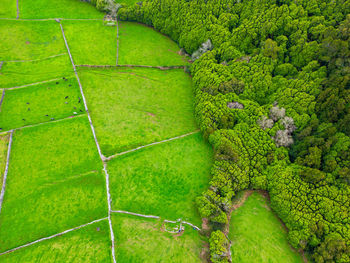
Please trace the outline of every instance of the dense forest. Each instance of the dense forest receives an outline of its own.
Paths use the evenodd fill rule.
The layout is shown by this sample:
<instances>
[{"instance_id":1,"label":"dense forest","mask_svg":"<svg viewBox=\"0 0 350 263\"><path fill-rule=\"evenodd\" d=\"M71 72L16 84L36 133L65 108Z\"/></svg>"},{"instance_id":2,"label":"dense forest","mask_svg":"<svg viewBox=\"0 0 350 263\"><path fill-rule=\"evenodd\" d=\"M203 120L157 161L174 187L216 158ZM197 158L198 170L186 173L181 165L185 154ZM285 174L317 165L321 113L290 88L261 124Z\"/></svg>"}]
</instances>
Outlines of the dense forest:
<instances>
[{"instance_id":1,"label":"dense forest","mask_svg":"<svg viewBox=\"0 0 350 263\"><path fill-rule=\"evenodd\" d=\"M221 230L228 222L227 217L232 205L232 199L238 191L246 189L261 189L269 192L273 209L289 229L288 238L293 247L306 251L314 262L350 262L350 57L350 0L151 0L120 8L117 15L120 20L138 21L151 26L175 40L186 53L192 55L193 64L190 69L195 87L196 103L196 116L202 132L215 149L215 162L212 172L211 186L197 201L201 216L210 220L213 231L210 239L211 261L216 262L229 262L229 242ZM104 9L105 0L92 0L99 8Z\"/></svg>"}]
</instances>

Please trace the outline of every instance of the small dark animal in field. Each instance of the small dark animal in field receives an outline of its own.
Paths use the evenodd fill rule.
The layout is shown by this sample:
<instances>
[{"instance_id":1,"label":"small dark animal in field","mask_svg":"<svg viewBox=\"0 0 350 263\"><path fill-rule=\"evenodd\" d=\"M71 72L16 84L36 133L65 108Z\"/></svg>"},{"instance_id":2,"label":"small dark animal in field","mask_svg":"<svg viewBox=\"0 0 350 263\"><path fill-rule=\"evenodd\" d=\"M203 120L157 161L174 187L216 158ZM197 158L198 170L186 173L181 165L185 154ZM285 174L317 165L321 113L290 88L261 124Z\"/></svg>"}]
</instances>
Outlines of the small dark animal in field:
<instances>
[{"instance_id":1,"label":"small dark animal in field","mask_svg":"<svg viewBox=\"0 0 350 263\"><path fill-rule=\"evenodd\" d=\"M21 120L25 121L25 119L23 119Z\"/></svg>"},{"instance_id":2,"label":"small dark animal in field","mask_svg":"<svg viewBox=\"0 0 350 263\"><path fill-rule=\"evenodd\" d=\"M73 85L69 84L69 88L70 87Z\"/></svg>"},{"instance_id":3,"label":"small dark animal in field","mask_svg":"<svg viewBox=\"0 0 350 263\"><path fill-rule=\"evenodd\" d=\"M80 112L84 112L81 110L80 108Z\"/></svg>"},{"instance_id":4,"label":"small dark animal in field","mask_svg":"<svg viewBox=\"0 0 350 263\"><path fill-rule=\"evenodd\" d=\"M50 115L44 115L48 117Z\"/></svg>"},{"instance_id":5,"label":"small dark animal in field","mask_svg":"<svg viewBox=\"0 0 350 263\"><path fill-rule=\"evenodd\" d=\"M70 96L66 96L65 99L66 99Z\"/></svg>"},{"instance_id":6,"label":"small dark animal in field","mask_svg":"<svg viewBox=\"0 0 350 263\"><path fill-rule=\"evenodd\" d=\"M3 129L1 128L0 128L1 131Z\"/></svg>"},{"instance_id":7,"label":"small dark animal in field","mask_svg":"<svg viewBox=\"0 0 350 263\"><path fill-rule=\"evenodd\" d=\"M79 96L78 98L78 103L82 102L81 101L81 98Z\"/></svg>"},{"instance_id":8,"label":"small dark animal in field","mask_svg":"<svg viewBox=\"0 0 350 263\"><path fill-rule=\"evenodd\" d=\"M60 83L58 82L56 82L56 85Z\"/></svg>"},{"instance_id":9,"label":"small dark animal in field","mask_svg":"<svg viewBox=\"0 0 350 263\"><path fill-rule=\"evenodd\" d=\"M30 104L28 101L26 104Z\"/></svg>"},{"instance_id":10,"label":"small dark animal in field","mask_svg":"<svg viewBox=\"0 0 350 263\"><path fill-rule=\"evenodd\" d=\"M28 111L30 111L30 108L28 108Z\"/></svg>"},{"instance_id":11,"label":"small dark animal in field","mask_svg":"<svg viewBox=\"0 0 350 263\"><path fill-rule=\"evenodd\" d=\"M73 108L76 109L76 107Z\"/></svg>"}]
</instances>

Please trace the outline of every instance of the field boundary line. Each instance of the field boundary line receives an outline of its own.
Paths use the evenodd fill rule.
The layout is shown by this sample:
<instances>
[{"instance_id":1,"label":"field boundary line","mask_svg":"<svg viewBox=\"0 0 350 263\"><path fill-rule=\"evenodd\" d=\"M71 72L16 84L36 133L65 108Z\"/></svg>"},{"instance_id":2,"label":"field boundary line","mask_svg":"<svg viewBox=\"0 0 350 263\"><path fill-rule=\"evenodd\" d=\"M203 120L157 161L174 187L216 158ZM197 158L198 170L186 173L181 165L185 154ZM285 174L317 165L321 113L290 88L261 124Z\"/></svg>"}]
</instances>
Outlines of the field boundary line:
<instances>
[{"instance_id":1,"label":"field boundary line","mask_svg":"<svg viewBox=\"0 0 350 263\"><path fill-rule=\"evenodd\" d=\"M19 12L20 14L19 7L19 0L16 0L17 14L16 18L18 21L19 17Z\"/></svg>"},{"instance_id":2,"label":"field boundary line","mask_svg":"<svg viewBox=\"0 0 350 263\"><path fill-rule=\"evenodd\" d=\"M80 67L97 68L116 68L120 67L141 68L153 68L162 70L181 69L185 69L186 66L157 66L139 65L133 65L129 64L121 65L97 65L83 64L81 65L76 65L76 67Z\"/></svg>"},{"instance_id":3,"label":"field boundary line","mask_svg":"<svg viewBox=\"0 0 350 263\"><path fill-rule=\"evenodd\" d=\"M110 212L115 213L120 213L125 214L132 215L145 218L161 219L161 217L160 216L150 215L146 215L132 212L120 210L113 210ZM186 224L196 229L196 230L200 230L200 228L191 223L184 221L182 221L179 219L175 221L171 220L164 219L163 221L169 223L176 223L181 221L184 224Z\"/></svg>"},{"instance_id":4,"label":"field boundary line","mask_svg":"<svg viewBox=\"0 0 350 263\"><path fill-rule=\"evenodd\" d=\"M45 60L61 56L66 55L68 54L66 53L62 53L54 55L47 57L38 59L30 60L16 60L2 61L5 63L22 62L34 62L38 61Z\"/></svg>"},{"instance_id":5,"label":"field boundary line","mask_svg":"<svg viewBox=\"0 0 350 263\"><path fill-rule=\"evenodd\" d=\"M102 221L107 219L107 217L104 217L79 226L72 228L56 234L46 237L39 239L23 245L0 253L0 256L6 254L7 254L20 249L23 248L27 247L40 242L54 238L65 234L82 228L95 223Z\"/></svg>"},{"instance_id":6,"label":"field boundary line","mask_svg":"<svg viewBox=\"0 0 350 263\"><path fill-rule=\"evenodd\" d=\"M28 128L30 128L47 124L60 122L75 118L79 118L87 115L84 114L86 113L80 113L82 114L74 115L67 117L55 120L51 120L46 122L44 122L33 124L28 125L20 127L5 131L0 132L0 134L3 134L8 132L12 130L14 131L23 129Z\"/></svg>"},{"instance_id":7,"label":"field boundary line","mask_svg":"<svg viewBox=\"0 0 350 263\"><path fill-rule=\"evenodd\" d=\"M106 190L108 206L108 219L110 231L111 247L113 262L116 263L115 250L115 245L114 234L111 219L111 200L109 186L109 175L107 171L107 165L105 162L105 157L102 153L97 138L90 114L88 110L87 104L80 79L77 72L72 55L71 54L67 40L65 36L64 30L62 24L60 23L61 30L70 59L78 82L82 98L83 98L84 105L89 121L97 149L102 162L103 162L103 169L105 174L106 186Z\"/></svg>"},{"instance_id":8,"label":"field boundary line","mask_svg":"<svg viewBox=\"0 0 350 263\"><path fill-rule=\"evenodd\" d=\"M6 162L5 169L3 177L3 182L1 191L0 196L0 214L1 212L2 206L5 193L6 183L7 176L8 172L10 157L12 143L13 133L14 132L13 129L10 133L9 143L7 153L7 157Z\"/></svg>"},{"instance_id":9,"label":"field boundary line","mask_svg":"<svg viewBox=\"0 0 350 263\"><path fill-rule=\"evenodd\" d=\"M133 149L118 153L115 154L105 158L105 161L109 161L121 155L127 154L145 148L160 144L179 139L195 134L200 132L201 131L197 130L195 131L178 136L160 141L148 144L141 146L138 147Z\"/></svg>"},{"instance_id":10,"label":"field boundary line","mask_svg":"<svg viewBox=\"0 0 350 263\"><path fill-rule=\"evenodd\" d=\"M56 81L61 80L63 79L61 78L57 78L55 79L47 80L39 82L27 84L20 86L16 86L8 88L4 88L7 90L12 90L16 89L25 88L31 86L47 83ZM72 77L67 77L67 79L70 78Z\"/></svg>"},{"instance_id":11,"label":"field boundary line","mask_svg":"<svg viewBox=\"0 0 350 263\"><path fill-rule=\"evenodd\" d=\"M5 95L5 93L6 89L4 88L2 92L2 94L0 102L0 111L1 113L1 108Z\"/></svg>"},{"instance_id":12,"label":"field boundary line","mask_svg":"<svg viewBox=\"0 0 350 263\"><path fill-rule=\"evenodd\" d=\"M53 21L57 20L70 21L103 21L103 18L42 18L34 19L16 18L0 18L0 20L4 20L21 21ZM19 14L19 11L18 12Z\"/></svg>"}]
</instances>

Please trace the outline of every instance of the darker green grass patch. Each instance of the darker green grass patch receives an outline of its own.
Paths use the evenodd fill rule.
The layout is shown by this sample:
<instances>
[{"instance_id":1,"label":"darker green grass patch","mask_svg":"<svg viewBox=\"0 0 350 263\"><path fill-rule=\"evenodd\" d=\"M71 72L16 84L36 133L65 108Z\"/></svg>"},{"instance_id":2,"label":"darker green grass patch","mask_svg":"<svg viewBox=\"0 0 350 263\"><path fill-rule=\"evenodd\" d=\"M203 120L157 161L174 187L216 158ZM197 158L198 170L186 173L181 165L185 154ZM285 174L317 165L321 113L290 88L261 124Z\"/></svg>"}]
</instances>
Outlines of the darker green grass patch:
<instances>
[{"instance_id":1,"label":"darker green grass patch","mask_svg":"<svg viewBox=\"0 0 350 263\"><path fill-rule=\"evenodd\" d=\"M192 228L185 226L185 232L179 236L165 232L162 227L161 222L158 220L141 218L133 216L117 214L113 214L112 217L113 230L115 235L116 245L116 250L115 248L117 262L129 263L144 262L202 262L200 256L200 255L205 239L199 235L198 231L192 229Z\"/></svg>"},{"instance_id":2,"label":"darker green grass patch","mask_svg":"<svg viewBox=\"0 0 350 263\"><path fill-rule=\"evenodd\" d=\"M75 77L70 77L43 84L10 90L6 90L0 113L0 128L7 130L33 124L55 120L71 116L74 116L85 113L85 111L78 84Z\"/></svg>"},{"instance_id":3,"label":"darker green grass patch","mask_svg":"<svg viewBox=\"0 0 350 263\"><path fill-rule=\"evenodd\" d=\"M87 117L78 117L73 119L39 126L32 128L26 128L15 132L13 140L6 192L0 218L0 250L3 251L29 242L42 237L48 236L102 217L106 216L107 210L104 176L101 171L102 167Z\"/></svg>"},{"instance_id":4,"label":"darker green grass patch","mask_svg":"<svg viewBox=\"0 0 350 263\"><path fill-rule=\"evenodd\" d=\"M112 198L112 208L115 210L124 210L144 214L150 214L159 216L171 220L175 220L181 218L199 226L201 222L194 199L207 189L212 161L212 152L210 147L202 138L201 134L198 133L184 138L143 149L138 151L120 156L108 163L108 169L110 176L110 190Z\"/></svg>"},{"instance_id":5,"label":"darker green grass patch","mask_svg":"<svg viewBox=\"0 0 350 263\"><path fill-rule=\"evenodd\" d=\"M99 262L111 262L112 260L110 245L111 242L109 237L110 235L108 221L104 220L74 231L52 239L44 241L28 247L0 256L0 261L4 263L12 263L19 262L33 263L64 262L88 263Z\"/></svg>"},{"instance_id":6,"label":"darker green grass patch","mask_svg":"<svg viewBox=\"0 0 350 263\"><path fill-rule=\"evenodd\" d=\"M116 65L117 47L117 26L105 26L102 21L62 21L65 33L74 62L77 65L83 64L100 65Z\"/></svg>"},{"instance_id":7,"label":"darker green grass patch","mask_svg":"<svg viewBox=\"0 0 350 263\"><path fill-rule=\"evenodd\" d=\"M29 19L37 18L35 19L44 18L80 18L84 19L89 18L98 18L103 19L104 13L99 11L91 4L86 1L74 0L19 0L20 14L20 18L31 18Z\"/></svg>"},{"instance_id":8,"label":"darker green grass patch","mask_svg":"<svg viewBox=\"0 0 350 263\"><path fill-rule=\"evenodd\" d=\"M0 20L0 34L1 38L0 45L0 61L17 60L28 60L39 59L67 52L62 35L59 24L54 21L16 21ZM33 9L32 3L28 1L30 3Z\"/></svg>"},{"instance_id":9,"label":"darker green grass patch","mask_svg":"<svg viewBox=\"0 0 350 263\"><path fill-rule=\"evenodd\" d=\"M255 192L247 199L243 205L232 213L230 224L230 231L229 236L232 242L231 250L232 252L232 262L242 263L244 262L281 263L299 263L303 262L300 255L293 250L291 248L288 243L286 231L281 223L271 210L265 197Z\"/></svg>"},{"instance_id":10,"label":"darker green grass patch","mask_svg":"<svg viewBox=\"0 0 350 263\"><path fill-rule=\"evenodd\" d=\"M64 77L73 76L73 69L67 53L63 55L51 58L34 61L22 62L4 62L0 70L0 86L4 88L8 88L18 86L30 84Z\"/></svg>"},{"instance_id":11,"label":"darker green grass patch","mask_svg":"<svg viewBox=\"0 0 350 263\"><path fill-rule=\"evenodd\" d=\"M107 156L143 145L177 136L193 131L197 128L194 116L193 102L193 93L190 76L181 70L170 70L164 71L156 69L131 68L103 69L90 69L80 68L79 73L89 109L103 153Z\"/></svg>"},{"instance_id":12,"label":"darker green grass patch","mask_svg":"<svg viewBox=\"0 0 350 263\"><path fill-rule=\"evenodd\" d=\"M188 61L184 56L180 56L178 53L180 49L176 43L164 35L145 25L131 22L119 22L119 58L118 65L125 65L129 64L134 65L166 66L187 65Z\"/></svg>"}]
</instances>

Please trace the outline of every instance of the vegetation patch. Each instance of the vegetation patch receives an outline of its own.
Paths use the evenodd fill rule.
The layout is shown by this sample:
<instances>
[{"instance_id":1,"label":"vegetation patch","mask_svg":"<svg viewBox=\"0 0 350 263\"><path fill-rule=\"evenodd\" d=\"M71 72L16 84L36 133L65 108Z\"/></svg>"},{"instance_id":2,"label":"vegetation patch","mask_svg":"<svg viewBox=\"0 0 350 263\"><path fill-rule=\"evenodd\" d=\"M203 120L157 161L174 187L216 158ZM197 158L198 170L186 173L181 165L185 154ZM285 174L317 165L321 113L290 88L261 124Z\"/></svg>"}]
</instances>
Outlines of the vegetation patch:
<instances>
[{"instance_id":1,"label":"vegetation patch","mask_svg":"<svg viewBox=\"0 0 350 263\"><path fill-rule=\"evenodd\" d=\"M114 214L112 217L113 228L116 240L116 261L125 263L130 262L201 262L200 257L201 250L204 242L203 238L199 235L197 231L192 229L191 227L185 226L185 230L182 235L178 235L165 232L161 222L158 220L142 218L128 215Z\"/></svg>"},{"instance_id":2,"label":"vegetation patch","mask_svg":"<svg viewBox=\"0 0 350 263\"><path fill-rule=\"evenodd\" d=\"M64 21L62 22L64 30L74 62L77 65L83 64L100 65L116 65L117 49L117 26L105 26L102 21Z\"/></svg>"},{"instance_id":3,"label":"vegetation patch","mask_svg":"<svg viewBox=\"0 0 350 263\"><path fill-rule=\"evenodd\" d=\"M271 210L265 196L255 192L250 196L249 196L242 206L235 210L233 212L231 216L229 237L232 243L231 244L232 262L242 263L245 262L281 262L292 263L303 262L300 255L291 248L288 242L286 230L279 220Z\"/></svg>"},{"instance_id":4,"label":"vegetation patch","mask_svg":"<svg viewBox=\"0 0 350 263\"><path fill-rule=\"evenodd\" d=\"M0 261L4 263L25 262L29 263L62 262L74 262L78 263L83 262L89 263L96 262L111 262L110 243L109 234L109 228L107 220L104 220L66 234L49 240L44 241L23 249L15 251L11 253L0 256Z\"/></svg>"},{"instance_id":5,"label":"vegetation patch","mask_svg":"<svg viewBox=\"0 0 350 263\"><path fill-rule=\"evenodd\" d=\"M2 188L3 178L4 173L6 165L7 157L8 146L9 140L9 136L11 136L7 133L0 135L0 189Z\"/></svg>"},{"instance_id":6,"label":"vegetation patch","mask_svg":"<svg viewBox=\"0 0 350 263\"><path fill-rule=\"evenodd\" d=\"M16 1L10 0L3 0L1 1L0 18L16 18L17 14L17 12Z\"/></svg>"},{"instance_id":7,"label":"vegetation patch","mask_svg":"<svg viewBox=\"0 0 350 263\"><path fill-rule=\"evenodd\" d=\"M102 167L89 125L86 117L77 117L70 120L19 130L14 133L10 164L3 206L0 217L0 234L1 252L31 241L60 232L66 229L80 225L105 216L107 212L104 175L100 172Z\"/></svg>"},{"instance_id":8,"label":"vegetation patch","mask_svg":"<svg viewBox=\"0 0 350 263\"><path fill-rule=\"evenodd\" d=\"M84 107L77 81L75 77L69 78L62 78L59 80L43 84L22 88L7 90L1 107L0 116L1 129L8 130L32 124L47 122L71 116L74 116L85 113Z\"/></svg>"},{"instance_id":9,"label":"vegetation patch","mask_svg":"<svg viewBox=\"0 0 350 263\"><path fill-rule=\"evenodd\" d=\"M66 53L66 49L60 28L57 22L53 21L16 21L0 20L0 34L2 37L0 44L0 61L17 60L27 60L40 59L59 54ZM32 1L26 1L33 7Z\"/></svg>"},{"instance_id":10,"label":"vegetation patch","mask_svg":"<svg viewBox=\"0 0 350 263\"><path fill-rule=\"evenodd\" d=\"M181 219L200 226L201 221L195 205L195 198L208 187L210 170L212 164L211 159L212 151L202 138L201 134L195 134L184 138L154 146L128 154L120 156L108 163L108 169L110 176L110 190L112 198L112 209L117 210L125 210L137 213L156 215L171 220Z\"/></svg>"},{"instance_id":11,"label":"vegetation patch","mask_svg":"<svg viewBox=\"0 0 350 263\"><path fill-rule=\"evenodd\" d=\"M79 74L97 135L103 153L107 156L143 145L188 133L196 130L196 123L193 114L193 94L190 77L181 70L171 70L163 71L156 69L132 68L102 69L86 69L80 68Z\"/></svg>"},{"instance_id":12,"label":"vegetation patch","mask_svg":"<svg viewBox=\"0 0 350 263\"><path fill-rule=\"evenodd\" d=\"M103 13L97 10L86 1L74 0L61 0L57 1L47 0L33 0L29 1L25 0L19 0L20 14L20 18L31 18L29 19L38 18L64 18L68 19L85 18L103 18Z\"/></svg>"},{"instance_id":13,"label":"vegetation patch","mask_svg":"<svg viewBox=\"0 0 350 263\"><path fill-rule=\"evenodd\" d=\"M8 88L18 86L26 85L43 81L60 78L67 77L73 75L73 69L68 54L51 58L33 61L23 62L4 62L0 70L0 86L4 88Z\"/></svg>"},{"instance_id":14,"label":"vegetation patch","mask_svg":"<svg viewBox=\"0 0 350 263\"><path fill-rule=\"evenodd\" d=\"M179 55L180 49L177 44L167 37L157 32L151 28L141 24L130 22L119 22L119 57L118 64L123 65L139 65L162 66L166 66L187 65L188 63L186 57Z\"/></svg>"}]
</instances>

